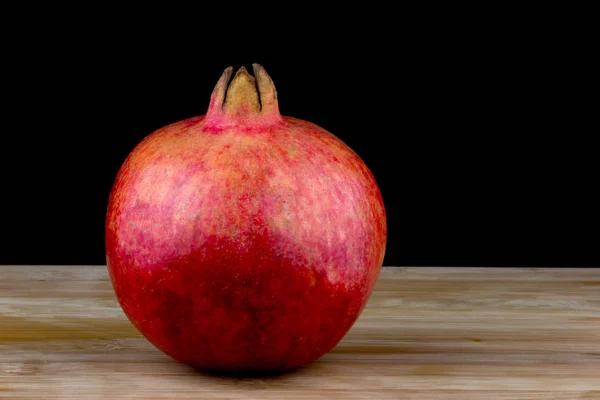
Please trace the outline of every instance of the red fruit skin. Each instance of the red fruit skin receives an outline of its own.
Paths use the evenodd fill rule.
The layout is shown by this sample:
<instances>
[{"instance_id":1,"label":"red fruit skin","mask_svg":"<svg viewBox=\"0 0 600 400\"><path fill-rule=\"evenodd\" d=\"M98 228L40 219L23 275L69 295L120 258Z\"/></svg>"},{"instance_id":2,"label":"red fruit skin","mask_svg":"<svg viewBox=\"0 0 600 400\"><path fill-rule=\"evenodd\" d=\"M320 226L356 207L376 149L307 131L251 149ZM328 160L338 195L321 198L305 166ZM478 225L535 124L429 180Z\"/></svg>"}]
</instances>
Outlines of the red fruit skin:
<instances>
[{"instance_id":1,"label":"red fruit skin","mask_svg":"<svg viewBox=\"0 0 600 400\"><path fill-rule=\"evenodd\" d=\"M284 370L297 368L322 356L338 343L355 322L369 299L383 262L387 231L384 204L374 177L359 157L338 138L312 123L283 116L266 125L218 128L203 115L173 124L148 135L130 154L117 175L109 201L106 225L106 246L108 270L120 305L135 327L156 347L176 360L206 370Z\"/></svg>"}]
</instances>

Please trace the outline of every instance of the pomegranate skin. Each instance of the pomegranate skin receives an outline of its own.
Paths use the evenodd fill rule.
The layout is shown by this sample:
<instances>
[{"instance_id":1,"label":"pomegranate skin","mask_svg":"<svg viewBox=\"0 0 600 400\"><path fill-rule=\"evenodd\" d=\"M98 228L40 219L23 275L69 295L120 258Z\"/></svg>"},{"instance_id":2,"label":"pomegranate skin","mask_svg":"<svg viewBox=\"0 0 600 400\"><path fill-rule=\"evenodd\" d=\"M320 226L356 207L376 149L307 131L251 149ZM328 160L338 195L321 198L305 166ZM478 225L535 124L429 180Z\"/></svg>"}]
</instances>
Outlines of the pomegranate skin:
<instances>
[{"instance_id":1,"label":"pomegranate skin","mask_svg":"<svg viewBox=\"0 0 600 400\"><path fill-rule=\"evenodd\" d=\"M105 232L108 270L118 301L130 321L153 345L176 360L206 370L284 370L297 368L318 358L335 346L353 325L369 299L383 262L387 231L384 204L375 179L360 157L334 135L309 122L279 115L274 85L262 67L255 65L257 83L242 67L230 84L231 70L227 69L214 91L207 114L175 123L148 135L127 157L116 178L109 200Z\"/></svg>"}]
</instances>

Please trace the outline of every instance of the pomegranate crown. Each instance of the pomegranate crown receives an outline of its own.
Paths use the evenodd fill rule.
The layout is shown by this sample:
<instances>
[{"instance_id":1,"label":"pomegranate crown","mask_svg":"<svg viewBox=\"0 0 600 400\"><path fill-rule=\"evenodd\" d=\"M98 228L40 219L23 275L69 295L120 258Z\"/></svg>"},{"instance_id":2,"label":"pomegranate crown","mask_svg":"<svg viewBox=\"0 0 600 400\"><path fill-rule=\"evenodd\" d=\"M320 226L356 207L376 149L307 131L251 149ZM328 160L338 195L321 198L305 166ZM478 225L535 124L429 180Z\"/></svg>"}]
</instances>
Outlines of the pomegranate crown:
<instances>
[{"instance_id":1,"label":"pomegranate crown","mask_svg":"<svg viewBox=\"0 0 600 400\"><path fill-rule=\"evenodd\" d=\"M276 90L273 81L262 66L255 63L253 66L254 76L250 75L243 65L232 78L233 72L233 67L226 68L213 91L208 109L206 124L223 127L241 125L249 126L271 124L276 123L282 120L279 110Z\"/></svg>"}]
</instances>

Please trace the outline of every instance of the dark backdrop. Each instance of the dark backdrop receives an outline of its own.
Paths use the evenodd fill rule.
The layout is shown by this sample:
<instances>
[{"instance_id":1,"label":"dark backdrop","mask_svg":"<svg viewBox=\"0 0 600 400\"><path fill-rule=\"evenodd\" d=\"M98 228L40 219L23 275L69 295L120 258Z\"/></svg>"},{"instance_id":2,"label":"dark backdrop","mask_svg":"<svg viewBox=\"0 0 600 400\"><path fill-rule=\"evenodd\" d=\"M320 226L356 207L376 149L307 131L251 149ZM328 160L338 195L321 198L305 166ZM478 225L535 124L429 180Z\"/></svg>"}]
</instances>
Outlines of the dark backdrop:
<instances>
[{"instance_id":1,"label":"dark backdrop","mask_svg":"<svg viewBox=\"0 0 600 400\"><path fill-rule=\"evenodd\" d=\"M352 28L281 44L278 31L261 40L254 32L221 41L194 33L193 28L173 37L160 30L142 29L126 34L125 24L83 21L65 25L53 24L15 40L5 39L4 110L2 152L2 244L0 263L35 264L104 264L103 228L107 202L113 180L124 158L142 138L164 125L205 112L211 92L223 69L259 62L269 71L278 89L281 113L312 121L337 135L362 157L379 182L388 213L389 234L385 265L595 265L598 240L597 153L589 135L598 133L583 126L579 115L591 111L573 106L577 99L568 90L579 83L569 67L580 67L579 51L560 42L560 32L494 24L485 21L453 24L423 17L412 25L407 17L402 27Z\"/></svg>"}]
</instances>

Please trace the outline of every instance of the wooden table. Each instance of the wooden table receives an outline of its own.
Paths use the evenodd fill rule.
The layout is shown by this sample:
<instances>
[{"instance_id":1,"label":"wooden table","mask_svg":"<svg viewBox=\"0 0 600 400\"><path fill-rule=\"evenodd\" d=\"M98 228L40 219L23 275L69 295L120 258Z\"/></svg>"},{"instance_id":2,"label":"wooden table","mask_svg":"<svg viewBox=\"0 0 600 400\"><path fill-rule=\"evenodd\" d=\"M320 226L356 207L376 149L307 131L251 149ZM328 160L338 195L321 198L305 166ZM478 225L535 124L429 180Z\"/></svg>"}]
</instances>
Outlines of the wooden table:
<instances>
[{"instance_id":1,"label":"wooden table","mask_svg":"<svg viewBox=\"0 0 600 400\"><path fill-rule=\"evenodd\" d=\"M116 301L104 266L0 266L0 398L19 399L269 399L364 399L523 400L536 399L553 400L600 399L600 269L400 268L384 268L370 302L357 323L337 347L319 360L296 372L270 377L217 376L200 373L163 355L139 335L123 314Z\"/></svg>"}]
</instances>

